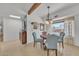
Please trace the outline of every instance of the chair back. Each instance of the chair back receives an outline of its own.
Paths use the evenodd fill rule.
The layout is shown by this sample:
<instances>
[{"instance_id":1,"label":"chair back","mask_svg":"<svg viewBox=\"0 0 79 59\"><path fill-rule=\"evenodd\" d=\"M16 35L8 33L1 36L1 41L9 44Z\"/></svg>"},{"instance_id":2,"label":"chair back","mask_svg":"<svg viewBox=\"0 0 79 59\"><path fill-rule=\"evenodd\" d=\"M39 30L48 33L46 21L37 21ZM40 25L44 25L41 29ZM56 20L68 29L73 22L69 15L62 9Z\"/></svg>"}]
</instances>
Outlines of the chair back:
<instances>
[{"instance_id":1,"label":"chair back","mask_svg":"<svg viewBox=\"0 0 79 59\"><path fill-rule=\"evenodd\" d=\"M48 35L46 41L46 45L51 48L57 48L57 44L58 40L60 37L53 34L54 35Z\"/></svg>"},{"instance_id":2,"label":"chair back","mask_svg":"<svg viewBox=\"0 0 79 59\"><path fill-rule=\"evenodd\" d=\"M34 40L34 41L37 40L37 37L35 32L32 33Z\"/></svg>"},{"instance_id":3,"label":"chair back","mask_svg":"<svg viewBox=\"0 0 79 59\"><path fill-rule=\"evenodd\" d=\"M61 40L63 41L65 34L64 32L61 32L60 35Z\"/></svg>"}]
</instances>

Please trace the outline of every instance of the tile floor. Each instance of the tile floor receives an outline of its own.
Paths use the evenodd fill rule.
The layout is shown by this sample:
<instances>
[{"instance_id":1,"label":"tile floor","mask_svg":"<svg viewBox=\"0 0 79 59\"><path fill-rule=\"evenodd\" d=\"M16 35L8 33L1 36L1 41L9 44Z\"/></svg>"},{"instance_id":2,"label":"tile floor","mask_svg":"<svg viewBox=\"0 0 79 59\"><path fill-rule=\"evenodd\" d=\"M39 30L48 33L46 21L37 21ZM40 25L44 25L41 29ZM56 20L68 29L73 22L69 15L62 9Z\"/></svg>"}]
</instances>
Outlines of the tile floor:
<instances>
[{"instance_id":1,"label":"tile floor","mask_svg":"<svg viewBox=\"0 0 79 59\"><path fill-rule=\"evenodd\" d=\"M31 45L33 44L31 43L27 45L22 45L20 41L18 39L17 41L7 42L0 42L0 55L3 56L46 56L46 53L48 53L39 47L41 46L37 45L35 48ZM71 45L65 44L65 47L62 52L62 49L58 49L58 56L79 56L79 47L78 47ZM50 56L55 56L55 52L54 51L50 51Z\"/></svg>"}]
</instances>

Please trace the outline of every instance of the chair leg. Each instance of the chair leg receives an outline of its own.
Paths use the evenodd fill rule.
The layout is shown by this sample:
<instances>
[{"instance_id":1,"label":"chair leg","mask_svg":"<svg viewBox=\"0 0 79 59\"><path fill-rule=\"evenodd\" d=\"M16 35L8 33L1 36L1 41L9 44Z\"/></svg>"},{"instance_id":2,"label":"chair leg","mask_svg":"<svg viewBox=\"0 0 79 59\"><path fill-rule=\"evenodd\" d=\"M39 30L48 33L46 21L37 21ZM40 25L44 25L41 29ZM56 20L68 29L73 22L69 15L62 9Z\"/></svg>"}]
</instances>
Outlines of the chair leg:
<instances>
[{"instance_id":1,"label":"chair leg","mask_svg":"<svg viewBox=\"0 0 79 59\"><path fill-rule=\"evenodd\" d=\"M41 43L41 48L44 48L45 43L44 45L44 39Z\"/></svg>"},{"instance_id":2,"label":"chair leg","mask_svg":"<svg viewBox=\"0 0 79 59\"><path fill-rule=\"evenodd\" d=\"M56 57L57 55L57 49L55 51L56 53Z\"/></svg>"},{"instance_id":3,"label":"chair leg","mask_svg":"<svg viewBox=\"0 0 79 59\"><path fill-rule=\"evenodd\" d=\"M64 49L64 45L62 41L62 46Z\"/></svg>"},{"instance_id":4,"label":"chair leg","mask_svg":"<svg viewBox=\"0 0 79 59\"><path fill-rule=\"evenodd\" d=\"M40 46L42 49L42 42L40 42Z\"/></svg>"},{"instance_id":5,"label":"chair leg","mask_svg":"<svg viewBox=\"0 0 79 59\"><path fill-rule=\"evenodd\" d=\"M34 41L33 47L35 47L35 43Z\"/></svg>"},{"instance_id":6,"label":"chair leg","mask_svg":"<svg viewBox=\"0 0 79 59\"><path fill-rule=\"evenodd\" d=\"M49 56L49 49L47 49L47 56Z\"/></svg>"}]
</instances>

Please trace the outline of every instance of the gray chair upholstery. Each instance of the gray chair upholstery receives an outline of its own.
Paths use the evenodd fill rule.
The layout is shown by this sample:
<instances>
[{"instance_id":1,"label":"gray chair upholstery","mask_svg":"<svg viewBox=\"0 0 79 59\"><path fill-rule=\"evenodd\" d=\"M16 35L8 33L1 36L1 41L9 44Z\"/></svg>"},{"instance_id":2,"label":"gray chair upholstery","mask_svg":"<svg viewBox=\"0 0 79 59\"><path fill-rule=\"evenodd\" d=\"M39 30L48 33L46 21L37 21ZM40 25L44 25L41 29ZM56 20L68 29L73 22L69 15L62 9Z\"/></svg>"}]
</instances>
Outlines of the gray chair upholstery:
<instances>
[{"instance_id":1,"label":"gray chair upholstery","mask_svg":"<svg viewBox=\"0 0 79 59\"><path fill-rule=\"evenodd\" d=\"M32 34L33 36L34 42L34 46L35 48L35 44L39 42L41 45L42 48L42 42L43 40L42 39L38 39L36 33L34 31Z\"/></svg>"},{"instance_id":2,"label":"gray chair upholstery","mask_svg":"<svg viewBox=\"0 0 79 59\"><path fill-rule=\"evenodd\" d=\"M49 50L55 50L56 52L56 57L57 55L57 44L59 37L60 36L57 36L53 34L54 35L48 35L46 41L45 46L46 44L47 54L48 56L49 54Z\"/></svg>"},{"instance_id":3,"label":"gray chair upholstery","mask_svg":"<svg viewBox=\"0 0 79 59\"><path fill-rule=\"evenodd\" d=\"M62 43L62 47L64 48L64 44L63 43L65 34L66 33L62 32L60 34L60 39L57 41L60 43Z\"/></svg>"}]
</instances>

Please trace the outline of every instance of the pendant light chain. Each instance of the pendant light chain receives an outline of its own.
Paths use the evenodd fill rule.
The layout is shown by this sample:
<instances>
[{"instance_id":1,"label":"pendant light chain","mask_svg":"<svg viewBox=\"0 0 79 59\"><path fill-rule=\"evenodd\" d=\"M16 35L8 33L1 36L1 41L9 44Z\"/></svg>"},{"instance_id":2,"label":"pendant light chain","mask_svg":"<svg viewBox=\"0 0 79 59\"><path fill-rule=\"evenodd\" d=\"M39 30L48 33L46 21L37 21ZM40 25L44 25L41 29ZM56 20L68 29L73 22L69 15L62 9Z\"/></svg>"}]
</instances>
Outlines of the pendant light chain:
<instances>
[{"instance_id":1,"label":"pendant light chain","mask_svg":"<svg viewBox=\"0 0 79 59\"><path fill-rule=\"evenodd\" d=\"M48 21L49 19L49 9L50 7L48 5L47 9L48 7Z\"/></svg>"}]
</instances>

